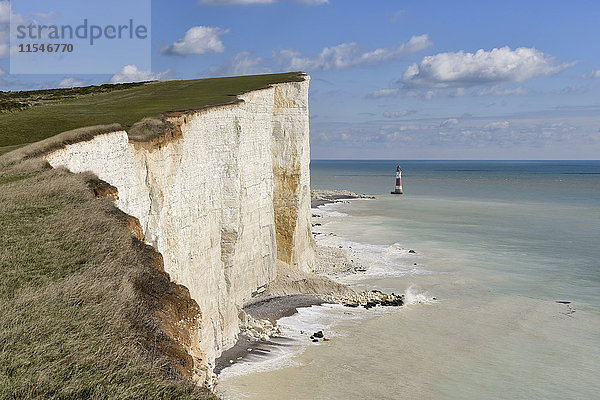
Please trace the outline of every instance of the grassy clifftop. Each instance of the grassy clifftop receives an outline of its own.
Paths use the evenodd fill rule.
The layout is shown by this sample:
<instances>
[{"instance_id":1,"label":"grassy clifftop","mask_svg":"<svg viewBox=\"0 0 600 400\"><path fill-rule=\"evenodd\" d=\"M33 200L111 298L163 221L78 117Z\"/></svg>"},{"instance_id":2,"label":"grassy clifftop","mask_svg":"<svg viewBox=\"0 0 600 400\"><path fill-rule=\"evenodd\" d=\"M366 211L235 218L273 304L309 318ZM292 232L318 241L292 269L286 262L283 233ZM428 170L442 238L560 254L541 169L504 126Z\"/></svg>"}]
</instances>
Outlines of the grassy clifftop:
<instances>
[{"instance_id":1,"label":"grassy clifftop","mask_svg":"<svg viewBox=\"0 0 600 400\"><path fill-rule=\"evenodd\" d=\"M23 92L14 92L0 93L0 155L28 143L36 142L65 131L88 126L118 123L126 129L146 117L159 117L166 112L206 107L235 101L238 94L277 83L303 80L302 73L288 73L177 81L149 82L140 84L108 85L68 89L54 89Z\"/></svg>"}]
</instances>

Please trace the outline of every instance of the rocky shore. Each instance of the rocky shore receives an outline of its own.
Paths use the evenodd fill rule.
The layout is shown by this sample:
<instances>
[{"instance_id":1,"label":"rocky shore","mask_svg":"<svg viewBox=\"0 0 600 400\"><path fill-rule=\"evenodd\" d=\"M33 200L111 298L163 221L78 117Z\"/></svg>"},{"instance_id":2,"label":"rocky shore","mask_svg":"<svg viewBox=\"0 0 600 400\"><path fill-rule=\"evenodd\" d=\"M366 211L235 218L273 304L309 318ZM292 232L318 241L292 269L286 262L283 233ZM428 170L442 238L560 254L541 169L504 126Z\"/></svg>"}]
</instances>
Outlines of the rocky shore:
<instances>
[{"instance_id":1,"label":"rocky shore","mask_svg":"<svg viewBox=\"0 0 600 400\"><path fill-rule=\"evenodd\" d=\"M352 308L361 307L368 309L379 306L386 307L398 307L404 305L404 295L388 294L375 290L356 291L350 287L334 281L331 277L340 274L364 271L365 267L355 264L345 249L316 245L316 263L312 273L306 273L281 262L277 262L277 279L258 290L253 296L252 300L245 305L239 316L243 329L235 346L224 352L220 358L216 360L215 372L218 373L228 366L243 359L249 355L268 355L273 346L279 346L286 341L277 326L277 320L295 314L298 308L329 303L340 304ZM321 205L359 198L374 198L373 196L363 195L344 190L313 190L311 204L314 209ZM307 332L310 341L329 340L321 330L313 333ZM318 222L313 222L313 226L318 226Z\"/></svg>"},{"instance_id":2,"label":"rocky shore","mask_svg":"<svg viewBox=\"0 0 600 400\"><path fill-rule=\"evenodd\" d=\"M346 190L322 190L313 189L311 192L311 208L316 208L322 205L330 203L334 203L338 201L363 198L364 199L373 199L376 197L369 195L363 194L359 194Z\"/></svg>"}]
</instances>

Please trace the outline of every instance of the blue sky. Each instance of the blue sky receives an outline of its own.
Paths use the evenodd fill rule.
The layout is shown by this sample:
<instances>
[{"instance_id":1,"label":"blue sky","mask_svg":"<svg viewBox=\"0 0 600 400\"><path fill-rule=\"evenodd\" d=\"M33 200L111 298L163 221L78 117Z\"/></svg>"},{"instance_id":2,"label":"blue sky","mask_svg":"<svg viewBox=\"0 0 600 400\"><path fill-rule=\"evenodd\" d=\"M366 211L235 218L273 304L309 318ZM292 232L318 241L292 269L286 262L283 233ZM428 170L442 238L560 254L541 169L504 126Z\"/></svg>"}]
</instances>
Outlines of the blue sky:
<instances>
[{"instance_id":1,"label":"blue sky","mask_svg":"<svg viewBox=\"0 0 600 400\"><path fill-rule=\"evenodd\" d=\"M0 1L0 83L2 91L149 79L181 79L298 70L305 71L312 76L310 99L312 158L469 159L599 159L600 152L600 3L593 1L453 1L257 0L196 0L171 2L152 1L152 71L136 65L123 65L108 75L12 75L8 73L8 51L3 45L7 2ZM36 11L46 16L53 14L52 3L46 2L45 9Z\"/></svg>"}]
</instances>

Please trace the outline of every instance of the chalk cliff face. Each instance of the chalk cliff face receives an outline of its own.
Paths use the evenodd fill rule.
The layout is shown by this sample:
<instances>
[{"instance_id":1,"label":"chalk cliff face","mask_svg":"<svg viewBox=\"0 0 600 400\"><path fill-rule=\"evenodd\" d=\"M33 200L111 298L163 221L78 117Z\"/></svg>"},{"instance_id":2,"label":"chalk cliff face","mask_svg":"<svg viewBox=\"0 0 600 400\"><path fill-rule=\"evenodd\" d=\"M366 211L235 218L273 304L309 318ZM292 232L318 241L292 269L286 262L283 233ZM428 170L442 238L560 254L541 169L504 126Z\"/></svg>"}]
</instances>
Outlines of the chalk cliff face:
<instances>
[{"instance_id":1,"label":"chalk cliff face","mask_svg":"<svg viewBox=\"0 0 600 400\"><path fill-rule=\"evenodd\" d=\"M101 135L88 141L72 144L45 156L53 167L63 166L74 172L90 171L118 189L117 207L139 220L147 242L152 245L163 255L165 270L175 282L186 286L202 312L198 345L206 354L206 363L213 363L223 350L233 345L240 328L238 315L240 307L251 298L252 293L275 278L277 259L303 270L311 270L314 259L311 231L309 159L308 80L302 82L282 83L240 95L241 102L167 116L166 120L175 126L178 134L169 139L145 143L131 142L125 130Z\"/></svg>"}]
</instances>

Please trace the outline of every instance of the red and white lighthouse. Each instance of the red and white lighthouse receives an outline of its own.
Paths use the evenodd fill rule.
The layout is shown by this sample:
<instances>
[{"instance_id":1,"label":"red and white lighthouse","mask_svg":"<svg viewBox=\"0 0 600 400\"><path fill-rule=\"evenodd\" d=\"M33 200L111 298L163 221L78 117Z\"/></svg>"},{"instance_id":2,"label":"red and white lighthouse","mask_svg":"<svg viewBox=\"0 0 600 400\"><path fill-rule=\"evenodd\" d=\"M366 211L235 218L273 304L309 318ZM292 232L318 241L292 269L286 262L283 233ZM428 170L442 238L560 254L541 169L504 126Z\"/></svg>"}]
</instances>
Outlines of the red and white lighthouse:
<instances>
[{"instance_id":1,"label":"red and white lighthouse","mask_svg":"<svg viewBox=\"0 0 600 400\"><path fill-rule=\"evenodd\" d=\"M391 192L391 194L402 194L402 188L401 175L402 171L399 165L397 167L396 174L396 178L395 191Z\"/></svg>"}]
</instances>

